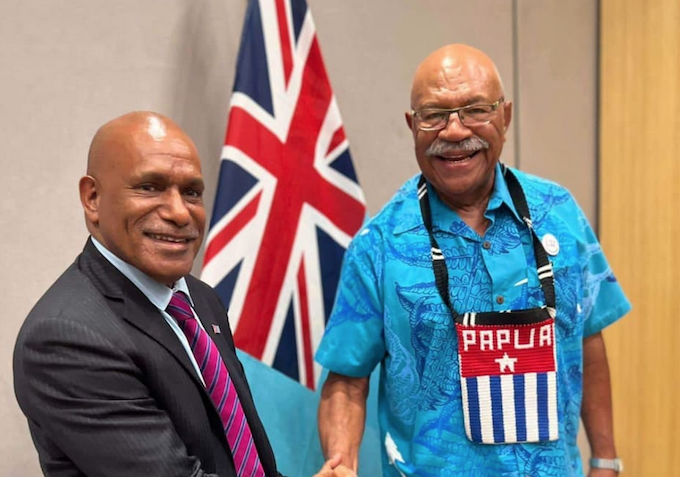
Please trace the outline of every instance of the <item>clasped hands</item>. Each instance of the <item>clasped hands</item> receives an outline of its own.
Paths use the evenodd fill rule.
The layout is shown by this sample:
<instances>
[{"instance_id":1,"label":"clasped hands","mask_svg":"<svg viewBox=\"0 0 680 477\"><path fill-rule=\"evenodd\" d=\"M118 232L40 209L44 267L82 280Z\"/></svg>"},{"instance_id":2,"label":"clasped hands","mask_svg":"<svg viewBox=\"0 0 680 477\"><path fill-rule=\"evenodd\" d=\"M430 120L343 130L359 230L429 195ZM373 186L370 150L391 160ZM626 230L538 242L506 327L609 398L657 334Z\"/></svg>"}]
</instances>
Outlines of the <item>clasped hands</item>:
<instances>
[{"instance_id":1,"label":"clasped hands","mask_svg":"<svg viewBox=\"0 0 680 477\"><path fill-rule=\"evenodd\" d=\"M351 469L341 464L342 458L341 454L336 454L331 458L325 462L325 463L318 473L312 477L357 477L357 474Z\"/></svg>"}]
</instances>

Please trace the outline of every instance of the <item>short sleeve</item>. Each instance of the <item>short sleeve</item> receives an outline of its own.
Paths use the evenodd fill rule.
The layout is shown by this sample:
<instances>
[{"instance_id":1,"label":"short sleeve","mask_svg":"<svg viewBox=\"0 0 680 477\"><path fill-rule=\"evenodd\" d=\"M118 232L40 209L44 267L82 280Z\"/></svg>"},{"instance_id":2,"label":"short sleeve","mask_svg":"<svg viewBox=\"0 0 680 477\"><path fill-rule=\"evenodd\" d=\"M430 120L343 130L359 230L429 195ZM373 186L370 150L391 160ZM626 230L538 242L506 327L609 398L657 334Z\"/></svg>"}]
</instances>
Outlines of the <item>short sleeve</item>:
<instances>
[{"instance_id":1,"label":"short sleeve","mask_svg":"<svg viewBox=\"0 0 680 477\"><path fill-rule=\"evenodd\" d=\"M368 225L359 232L348 248L344 258L335 304L324 335L315 357L321 365L336 373L353 377L363 377L368 376L385 355L383 316L383 303L381 285L383 255L379 231Z\"/></svg>"},{"instance_id":2,"label":"short sleeve","mask_svg":"<svg viewBox=\"0 0 680 477\"><path fill-rule=\"evenodd\" d=\"M589 336L601 331L622 317L631 310L631 305L624 293L611 268L606 258L595 234L582 212L580 212L580 219L582 223L584 240L584 249L582 253L583 261L584 291L583 312L585 317L584 336Z\"/></svg>"}]
</instances>

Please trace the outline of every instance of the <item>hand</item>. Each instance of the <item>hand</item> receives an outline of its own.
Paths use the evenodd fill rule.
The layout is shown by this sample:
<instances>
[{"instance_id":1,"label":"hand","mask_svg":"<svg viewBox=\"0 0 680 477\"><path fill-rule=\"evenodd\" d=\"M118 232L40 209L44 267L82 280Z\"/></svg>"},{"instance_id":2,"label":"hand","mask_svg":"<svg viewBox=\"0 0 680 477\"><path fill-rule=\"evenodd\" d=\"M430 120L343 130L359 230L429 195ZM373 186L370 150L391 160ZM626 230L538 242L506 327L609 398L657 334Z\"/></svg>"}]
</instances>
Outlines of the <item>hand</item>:
<instances>
[{"instance_id":1,"label":"hand","mask_svg":"<svg viewBox=\"0 0 680 477\"><path fill-rule=\"evenodd\" d=\"M332 458L325 462L325 463L318 473L312 477L357 477L356 473L350 469L341 464L342 458L341 454L335 454Z\"/></svg>"},{"instance_id":2,"label":"hand","mask_svg":"<svg viewBox=\"0 0 680 477\"><path fill-rule=\"evenodd\" d=\"M610 469L607 469L591 468L588 474L588 477L616 477L620 474L619 473L615 471Z\"/></svg>"}]
</instances>

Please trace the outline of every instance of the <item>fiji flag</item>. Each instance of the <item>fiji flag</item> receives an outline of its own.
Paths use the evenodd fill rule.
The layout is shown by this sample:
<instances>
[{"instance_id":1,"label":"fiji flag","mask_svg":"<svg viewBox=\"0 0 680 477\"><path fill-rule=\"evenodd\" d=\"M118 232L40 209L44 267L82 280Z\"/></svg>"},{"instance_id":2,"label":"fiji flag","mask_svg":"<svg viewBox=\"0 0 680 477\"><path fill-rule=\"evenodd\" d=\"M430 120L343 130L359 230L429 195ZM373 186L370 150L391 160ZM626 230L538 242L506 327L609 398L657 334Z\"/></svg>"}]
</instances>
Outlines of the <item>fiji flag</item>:
<instances>
[{"instance_id":1,"label":"fiji flag","mask_svg":"<svg viewBox=\"0 0 680 477\"><path fill-rule=\"evenodd\" d=\"M551 441L558 439L558 425L554 319L549 319L532 324L514 325L475 325L474 313L465 314L464 324L456 324L458 339L463 409L466 432L470 441L489 444Z\"/></svg>"},{"instance_id":2,"label":"fiji flag","mask_svg":"<svg viewBox=\"0 0 680 477\"><path fill-rule=\"evenodd\" d=\"M357 181L339 111L324 65L311 14L304 0L251 0L248 5L242 37L214 208L206 245L202 279L215 288L228 308L236 347L314 390L321 370L313 359L334 300L342 258L351 238L361 226L365 213L364 195Z\"/></svg>"}]
</instances>

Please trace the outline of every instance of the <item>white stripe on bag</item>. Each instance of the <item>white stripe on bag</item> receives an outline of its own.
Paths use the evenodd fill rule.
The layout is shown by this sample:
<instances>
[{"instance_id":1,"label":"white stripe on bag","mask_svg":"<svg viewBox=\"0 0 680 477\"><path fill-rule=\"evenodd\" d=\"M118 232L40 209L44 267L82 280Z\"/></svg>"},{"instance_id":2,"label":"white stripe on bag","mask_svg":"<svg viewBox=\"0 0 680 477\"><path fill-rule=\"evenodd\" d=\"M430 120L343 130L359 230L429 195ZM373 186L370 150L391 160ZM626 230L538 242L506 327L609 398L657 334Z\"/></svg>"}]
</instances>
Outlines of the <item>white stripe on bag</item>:
<instances>
[{"instance_id":1,"label":"white stripe on bag","mask_svg":"<svg viewBox=\"0 0 680 477\"><path fill-rule=\"evenodd\" d=\"M537 382L536 373L526 373L525 378L526 424L527 432L526 437L528 442L534 442L538 441L539 435L538 419L537 396Z\"/></svg>"},{"instance_id":2,"label":"white stripe on bag","mask_svg":"<svg viewBox=\"0 0 680 477\"><path fill-rule=\"evenodd\" d=\"M489 376L482 376L477 378L479 406L479 410L481 425L481 432L482 442L489 443L494 443L493 421L491 399Z\"/></svg>"},{"instance_id":3,"label":"white stripe on bag","mask_svg":"<svg viewBox=\"0 0 680 477\"><path fill-rule=\"evenodd\" d=\"M472 439L472 436L470 426L470 422L469 411L467 403L469 402L468 398L467 379L461 376L460 380L461 382L462 399L465 404L463 407L464 415L464 422L466 433L469 439Z\"/></svg>"},{"instance_id":4,"label":"white stripe on bag","mask_svg":"<svg viewBox=\"0 0 680 477\"><path fill-rule=\"evenodd\" d=\"M516 429L515 398L514 395L514 375L509 374L500 376L502 393L503 417L503 421L505 440L507 442L517 442Z\"/></svg>"},{"instance_id":5,"label":"white stripe on bag","mask_svg":"<svg viewBox=\"0 0 680 477\"><path fill-rule=\"evenodd\" d=\"M548 396L548 408L549 430L549 440L557 440L558 436L557 398L556 385L556 372L547 372Z\"/></svg>"}]
</instances>

